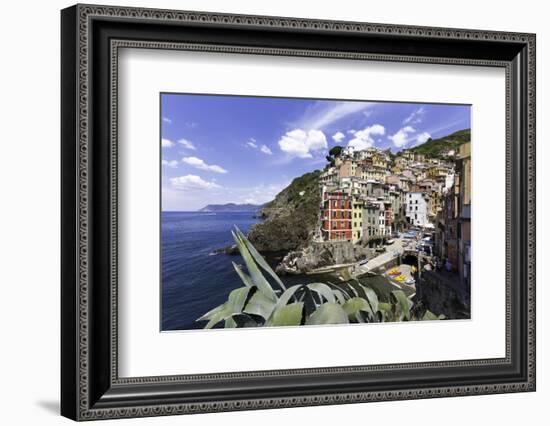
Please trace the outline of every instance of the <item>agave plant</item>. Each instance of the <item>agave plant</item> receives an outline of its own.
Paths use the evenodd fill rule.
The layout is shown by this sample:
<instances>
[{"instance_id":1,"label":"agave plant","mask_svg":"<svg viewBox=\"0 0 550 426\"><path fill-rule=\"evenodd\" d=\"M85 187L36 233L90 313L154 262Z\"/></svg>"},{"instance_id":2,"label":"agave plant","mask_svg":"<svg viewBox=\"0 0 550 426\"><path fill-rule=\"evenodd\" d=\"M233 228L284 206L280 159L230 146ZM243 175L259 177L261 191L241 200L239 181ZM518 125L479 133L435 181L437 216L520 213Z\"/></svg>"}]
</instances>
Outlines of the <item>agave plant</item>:
<instances>
[{"instance_id":1,"label":"agave plant","mask_svg":"<svg viewBox=\"0 0 550 426\"><path fill-rule=\"evenodd\" d=\"M203 315L196 321L207 321L205 328L211 328L223 321L225 328L269 326L288 326L403 321L418 319L432 320L441 318L426 310L420 318L412 313L413 302L400 290L396 290L391 293L390 302L380 302L374 291L348 276L345 282L336 284L330 283L312 283L287 287L241 231L236 227L232 234L246 267L247 272L233 261L234 268L245 286L232 290L226 302ZM264 272L270 277L276 289L264 275Z\"/></svg>"}]
</instances>

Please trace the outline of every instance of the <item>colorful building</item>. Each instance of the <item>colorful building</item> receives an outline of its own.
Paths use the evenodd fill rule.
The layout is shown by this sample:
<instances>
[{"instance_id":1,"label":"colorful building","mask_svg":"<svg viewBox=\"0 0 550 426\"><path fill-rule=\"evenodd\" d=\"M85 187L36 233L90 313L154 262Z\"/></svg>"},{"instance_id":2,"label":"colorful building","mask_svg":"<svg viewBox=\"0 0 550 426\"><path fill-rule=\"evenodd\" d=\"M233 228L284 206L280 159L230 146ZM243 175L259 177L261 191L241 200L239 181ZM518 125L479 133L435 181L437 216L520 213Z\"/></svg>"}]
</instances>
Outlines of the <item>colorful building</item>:
<instances>
[{"instance_id":1,"label":"colorful building","mask_svg":"<svg viewBox=\"0 0 550 426\"><path fill-rule=\"evenodd\" d=\"M323 194L321 213L321 232L323 240L328 241L352 241L352 206L351 197L343 191L330 191Z\"/></svg>"},{"instance_id":2,"label":"colorful building","mask_svg":"<svg viewBox=\"0 0 550 426\"><path fill-rule=\"evenodd\" d=\"M352 242L356 243L362 239L363 229L363 211L364 201L354 198L352 201Z\"/></svg>"}]
</instances>

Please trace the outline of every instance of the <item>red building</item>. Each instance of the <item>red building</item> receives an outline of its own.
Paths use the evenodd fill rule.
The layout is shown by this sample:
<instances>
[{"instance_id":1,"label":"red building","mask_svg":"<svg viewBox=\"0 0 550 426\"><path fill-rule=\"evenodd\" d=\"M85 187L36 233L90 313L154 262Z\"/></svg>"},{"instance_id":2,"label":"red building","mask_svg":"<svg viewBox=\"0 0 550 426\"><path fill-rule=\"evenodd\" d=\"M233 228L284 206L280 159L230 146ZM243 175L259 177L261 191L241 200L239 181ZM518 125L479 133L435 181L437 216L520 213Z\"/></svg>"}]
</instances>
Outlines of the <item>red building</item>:
<instances>
[{"instance_id":1,"label":"red building","mask_svg":"<svg viewBox=\"0 0 550 426\"><path fill-rule=\"evenodd\" d=\"M337 191L325 192L322 200L321 217L321 228L323 240L328 241L333 241L352 240L352 204L350 196L343 192Z\"/></svg>"}]
</instances>

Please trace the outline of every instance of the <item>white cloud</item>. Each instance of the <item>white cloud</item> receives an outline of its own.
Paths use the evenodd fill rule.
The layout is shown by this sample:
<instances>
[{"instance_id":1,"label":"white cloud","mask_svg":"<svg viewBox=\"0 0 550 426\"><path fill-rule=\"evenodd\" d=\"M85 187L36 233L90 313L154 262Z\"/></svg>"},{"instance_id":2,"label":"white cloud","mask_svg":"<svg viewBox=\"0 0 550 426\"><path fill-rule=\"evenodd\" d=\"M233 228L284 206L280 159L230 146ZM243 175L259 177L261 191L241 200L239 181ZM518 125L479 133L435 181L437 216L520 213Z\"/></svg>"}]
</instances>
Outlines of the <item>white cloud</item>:
<instances>
[{"instance_id":1,"label":"white cloud","mask_svg":"<svg viewBox=\"0 0 550 426\"><path fill-rule=\"evenodd\" d=\"M244 188L236 189L235 192L241 192L244 194L235 198L237 203L263 204L267 202L272 201L278 193L288 186L290 182L285 182L280 184L268 184L270 185L262 184L258 185L251 188Z\"/></svg>"},{"instance_id":2,"label":"white cloud","mask_svg":"<svg viewBox=\"0 0 550 426\"><path fill-rule=\"evenodd\" d=\"M170 178L170 182L173 188L179 190L187 191L192 190L205 190L218 189L222 187L214 182L202 180L198 175L188 175Z\"/></svg>"},{"instance_id":3,"label":"white cloud","mask_svg":"<svg viewBox=\"0 0 550 426\"><path fill-rule=\"evenodd\" d=\"M414 111L402 121L404 125L411 124L416 124L421 123L426 112L424 107L420 107Z\"/></svg>"},{"instance_id":4,"label":"white cloud","mask_svg":"<svg viewBox=\"0 0 550 426\"><path fill-rule=\"evenodd\" d=\"M414 128L410 126L405 126L397 131L394 135L388 136L388 138L392 141L395 146L399 148L405 146L409 141L409 136L410 134L415 132Z\"/></svg>"},{"instance_id":5,"label":"white cloud","mask_svg":"<svg viewBox=\"0 0 550 426\"><path fill-rule=\"evenodd\" d=\"M423 144L424 143L429 139L431 138L431 137L430 133L426 132L425 132L418 134L416 138L416 144L419 145Z\"/></svg>"},{"instance_id":6,"label":"white cloud","mask_svg":"<svg viewBox=\"0 0 550 426\"><path fill-rule=\"evenodd\" d=\"M354 129L350 129L346 132L349 134L355 134L356 132L356 130Z\"/></svg>"},{"instance_id":7,"label":"white cloud","mask_svg":"<svg viewBox=\"0 0 550 426\"><path fill-rule=\"evenodd\" d=\"M282 136L278 143L281 150L293 157L306 158L312 158L312 151L318 151L327 148L327 142L326 137L322 131L318 130L313 130L305 131L301 129L295 129Z\"/></svg>"},{"instance_id":8,"label":"white cloud","mask_svg":"<svg viewBox=\"0 0 550 426\"><path fill-rule=\"evenodd\" d=\"M272 155L273 153L271 149L266 145L265 144L259 145L256 140L257 139L251 138L245 144L245 146L258 150L263 153L267 155Z\"/></svg>"},{"instance_id":9,"label":"white cloud","mask_svg":"<svg viewBox=\"0 0 550 426\"><path fill-rule=\"evenodd\" d=\"M373 103L345 101L337 102L332 102L328 103L323 101L319 101L313 105L295 125L298 128L307 130L318 129L322 129L350 115L364 111L372 107Z\"/></svg>"},{"instance_id":10,"label":"white cloud","mask_svg":"<svg viewBox=\"0 0 550 426\"><path fill-rule=\"evenodd\" d=\"M345 134L339 131L332 135L332 139L337 143L342 141L345 137Z\"/></svg>"},{"instance_id":11,"label":"white cloud","mask_svg":"<svg viewBox=\"0 0 550 426\"><path fill-rule=\"evenodd\" d=\"M172 122L172 120L170 118L166 117L162 117L162 121L166 123L171 124Z\"/></svg>"},{"instance_id":12,"label":"white cloud","mask_svg":"<svg viewBox=\"0 0 550 426\"><path fill-rule=\"evenodd\" d=\"M373 138L374 135L385 135L385 127L379 124L374 124L363 129L363 130L356 131L352 134L354 135L353 139L348 142L348 146L355 148L355 150L363 150L373 146L375 142Z\"/></svg>"},{"instance_id":13,"label":"white cloud","mask_svg":"<svg viewBox=\"0 0 550 426\"><path fill-rule=\"evenodd\" d=\"M192 142L186 139L181 138L183 139L178 140L179 145L180 144L185 148L192 150L196 150L196 148Z\"/></svg>"},{"instance_id":14,"label":"white cloud","mask_svg":"<svg viewBox=\"0 0 550 426\"><path fill-rule=\"evenodd\" d=\"M187 164L198 169L218 173L226 173L228 171L217 165L209 165L205 163L202 159L195 157L184 157L181 161Z\"/></svg>"},{"instance_id":15,"label":"white cloud","mask_svg":"<svg viewBox=\"0 0 550 426\"><path fill-rule=\"evenodd\" d=\"M175 160L162 160L162 165L165 166L172 168L177 168L178 162Z\"/></svg>"},{"instance_id":16,"label":"white cloud","mask_svg":"<svg viewBox=\"0 0 550 426\"><path fill-rule=\"evenodd\" d=\"M161 144L162 148L168 148L174 146L174 144L171 140L164 138L161 139Z\"/></svg>"},{"instance_id":17,"label":"white cloud","mask_svg":"<svg viewBox=\"0 0 550 426\"><path fill-rule=\"evenodd\" d=\"M263 144L260 148L260 151L265 154L270 155L272 155L273 154L271 150L268 146L264 145Z\"/></svg>"}]
</instances>

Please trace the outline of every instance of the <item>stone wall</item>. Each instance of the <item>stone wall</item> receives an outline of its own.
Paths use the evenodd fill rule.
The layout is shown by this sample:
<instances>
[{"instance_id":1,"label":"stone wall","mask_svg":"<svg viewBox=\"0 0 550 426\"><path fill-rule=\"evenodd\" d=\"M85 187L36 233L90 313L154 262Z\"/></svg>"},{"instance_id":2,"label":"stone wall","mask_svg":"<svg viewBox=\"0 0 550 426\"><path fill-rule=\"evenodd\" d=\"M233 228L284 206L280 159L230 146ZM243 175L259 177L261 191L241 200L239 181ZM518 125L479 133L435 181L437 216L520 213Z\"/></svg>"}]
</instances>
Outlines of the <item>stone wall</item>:
<instances>
[{"instance_id":1,"label":"stone wall","mask_svg":"<svg viewBox=\"0 0 550 426\"><path fill-rule=\"evenodd\" d=\"M305 273L320 268L336 265L353 263L364 259L368 256L369 250L365 248L347 241L329 242L316 242L312 241L308 246L301 250L291 252L286 255L277 269L278 272L295 273Z\"/></svg>"}]
</instances>

